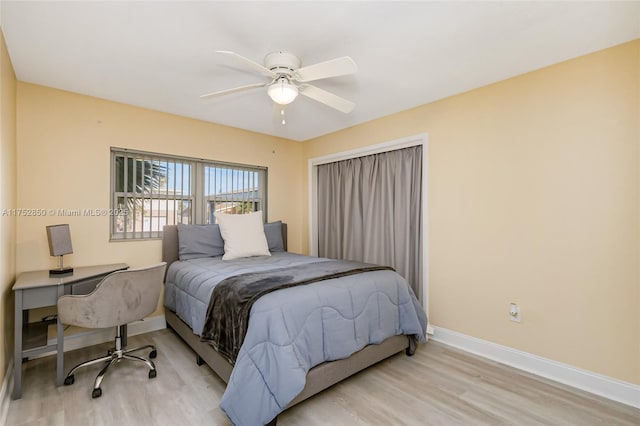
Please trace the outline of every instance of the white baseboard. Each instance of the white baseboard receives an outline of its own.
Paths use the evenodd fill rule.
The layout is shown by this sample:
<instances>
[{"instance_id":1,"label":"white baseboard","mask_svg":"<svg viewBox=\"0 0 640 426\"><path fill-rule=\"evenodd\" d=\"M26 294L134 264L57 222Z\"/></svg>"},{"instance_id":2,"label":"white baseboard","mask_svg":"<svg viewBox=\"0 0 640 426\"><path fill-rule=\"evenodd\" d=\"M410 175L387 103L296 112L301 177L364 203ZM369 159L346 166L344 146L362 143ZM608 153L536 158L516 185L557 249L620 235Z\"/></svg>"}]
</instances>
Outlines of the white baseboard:
<instances>
[{"instance_id":1,"label":"white baseboard","mask_svg":"<svg viewBox=\"0 0 640 426\"><path fill-rule=\"evenodd\" d=\"M114 340L114 329L113 328L103 329L90 330L66 336L64 340L64 352L78 349ZM127 329L127 335L132 336L150 332L166 328L166 320L164 315L158 315L128 324ZM32 359L38 358L50 355L56 352L52 351L36 356L32 357ZM57 339L49 339L48 344L55 344Z\"/></svg>"},{"instance_id":2,"label":"white baseboard","mask_svg":"<svg viewBox=\"0 0 640 426\"><path fill-rule=\"evenodd\" d=\"M533 374L634 407L640 408L640 385L629 383L562 363L494 343L435 326L432 340L454 347Z\"/></svg>"},{"instance_id":3,"label":"white baseboard","mask_svg":"<svg viewBox=\"0 0 640 426\"><path fill-rule=\"evenodd\" d=\"M13 359L11 359L8 366L2 385L0 389L0 425L5 425L8 414L9 406L11 399L11 392L13 388Z\"/></svg>"}]
</instances>

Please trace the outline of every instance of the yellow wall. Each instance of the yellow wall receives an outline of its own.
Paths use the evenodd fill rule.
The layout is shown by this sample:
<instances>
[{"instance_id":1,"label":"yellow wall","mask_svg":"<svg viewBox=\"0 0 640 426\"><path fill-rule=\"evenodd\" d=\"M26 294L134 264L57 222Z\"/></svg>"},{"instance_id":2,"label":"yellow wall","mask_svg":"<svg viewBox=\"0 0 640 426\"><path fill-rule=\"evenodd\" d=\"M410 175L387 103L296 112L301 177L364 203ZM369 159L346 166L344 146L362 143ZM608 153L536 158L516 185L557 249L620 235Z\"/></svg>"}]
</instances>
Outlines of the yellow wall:
<instances>
[{"instance_id":1,"label":"yellow wall","mask_svg":"<svg viewBox=\"0 0 640 426\"><path fill-rule=\"evenodd\" d=\"M25 83L18 81L18 149L17 156L18 178L18 206L28 209L84 209L109 208L110 192L110 147L114 146L140 150L264 166L268 167L269 220L283 220L289 224L289 244L292 251L301 250L301 209L298 200L302 199L300 180L303 168L300 161L302 148L299 143L236 129ZM44 217L18 217L17 272L54 267L57 261L49 256L45 226L60 223L70 223L74 253L65 257L65 263L72 266L124 262L135 268L161 261L161 240L109 242L109 217L60 217L48 215Z\"/></svg>"},{"instance_id":2,"label":"yellow wall","mask_svg":"<svg viewBox=\"0 0 640 426\"><path fill-rule=\"evenodd\" d=\"M640 383L640 145L640 41L635 41L300 144L276 138L19 82L17 91L17 206L24 208L109 208L109 146L269 166L269 219L282 219L290 224L290 250L308 251L307 159L425 132L429 134L429 307L432 324L634 383ZM16 272L51 267L55 262L48 254L44 226L56 223L70 222L75 253L67 257L68 264L79 265L125 261L135 267L160 260L160 241L109 243L107 217L43 217L18 218ZM519 325L508 320L506 311L511 300L521 305L523 320Z\"/></svg>"},{"instance_id":3,"label":"yellow wall","mask_svg":"<svg viewBox=\"0 0 640 426\"><path fill-rule=\"evenodd\" d=\"M311 158L427 132L429 140L429 310L431 322L435 325L630 382L640 383L640 278L638 268L640 256L640 125L640 39L540 70L306 142L303 163ZM511 300L522 307L522 323L510 322L506 313ZM307 247L306 194L303 239Z\"/></svg>"},{"instance_id":4,"label":"yellow wall","mask_svg":"<svg viewBox=\"0 0 640 426\"><path fill-rule=\"evenodd\" d=\"M2 345L0 352L0 384L3 380L13 351L13 307L12 286L15 279L16 265L16 220L14 216L2 215L3 210L16 208L16 83L16 77L8 54L3 35L0 29L0 341Z\"/></svg>"}]
</instances>

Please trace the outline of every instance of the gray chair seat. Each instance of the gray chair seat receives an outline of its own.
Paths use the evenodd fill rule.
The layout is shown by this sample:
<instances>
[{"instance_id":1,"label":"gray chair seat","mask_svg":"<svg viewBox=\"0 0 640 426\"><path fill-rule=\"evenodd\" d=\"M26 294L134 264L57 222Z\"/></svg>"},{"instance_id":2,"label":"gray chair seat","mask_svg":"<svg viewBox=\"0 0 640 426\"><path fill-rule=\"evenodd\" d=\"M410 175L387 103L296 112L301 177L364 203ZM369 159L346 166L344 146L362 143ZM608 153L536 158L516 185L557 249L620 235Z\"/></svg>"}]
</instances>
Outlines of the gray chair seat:
<instances>
[{"instance_id":1,"label":"gray chair seat","mask_svg":"<svg viewBox=\"0 0 640 426\"><path fill-rule=\"evenodd\" d=\"M149 367L149 379L157 376L156 366L151 360L130 354L145 349L151 349L149 358L156 358L157 351L153 344L126 350L121 342L126 336L126 324L145 318L156 310L161 292L166 266L165 262L150 267L114 272L103 279L92 292L86 295L66 295L59 298L57 303L58 311L58 319L61 323L86 328L116 328L115 348L105 356L84 362L72 368L65 378L64 385L74 384L74 375L77 370L87 366L101 363L105 364L95 380L92 395L93 399L102 395L101 384L108 369L125 359L144 363Z\"/></svg>"}]
</instances>

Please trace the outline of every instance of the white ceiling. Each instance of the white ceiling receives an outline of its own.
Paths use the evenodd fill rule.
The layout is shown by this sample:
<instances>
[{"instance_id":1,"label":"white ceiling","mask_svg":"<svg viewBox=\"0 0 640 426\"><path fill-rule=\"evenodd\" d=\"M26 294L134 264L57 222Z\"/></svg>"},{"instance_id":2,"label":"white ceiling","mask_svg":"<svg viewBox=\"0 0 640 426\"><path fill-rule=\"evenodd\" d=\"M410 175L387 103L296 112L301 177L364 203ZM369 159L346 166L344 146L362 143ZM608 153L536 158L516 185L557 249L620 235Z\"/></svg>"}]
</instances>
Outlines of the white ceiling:
<instances>
[{"instance_id":1,"label":"white ceiling","mask_svg":"<svg viewBox=\"0 0 640 426\"><path fill-rule=\"evenodd\" d=\"M18 80L300 141L306 140L601 49L640 38L640 1L626 2L201 2L92 2L42 2L2 0L0 22ZM359 66L358 74L313 82L318 86L357 103L355 110L348 116L302 96L286 109L287 125L280 124L279 114L263 88L204 101L198 95L265 80L214 51L231 50L261 63L266 53L283 49L299 56L303 66L343 56L351 56Z\"/></svg>"}]
</instances>

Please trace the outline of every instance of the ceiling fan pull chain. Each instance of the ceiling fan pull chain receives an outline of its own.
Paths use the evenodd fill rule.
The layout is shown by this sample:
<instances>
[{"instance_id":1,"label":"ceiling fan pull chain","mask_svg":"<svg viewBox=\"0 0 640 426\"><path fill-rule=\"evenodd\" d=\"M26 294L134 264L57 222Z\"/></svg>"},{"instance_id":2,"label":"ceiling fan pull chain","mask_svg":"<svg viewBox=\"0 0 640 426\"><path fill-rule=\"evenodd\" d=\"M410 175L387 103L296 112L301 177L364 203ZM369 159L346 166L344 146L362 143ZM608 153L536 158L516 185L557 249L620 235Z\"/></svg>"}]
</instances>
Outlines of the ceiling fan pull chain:
<instances>
[{"instance_id":1,"label":"ceiling fan pull chain","mask_svg":"<svg viewBox=\"0 0 640 426\"><path fill-rule=\"evenodd\" d=\"M284 108L282 108L281 111L282 121L282 125L285 125L286 123L285 119Z\"/></svg>"}]
</instances>

